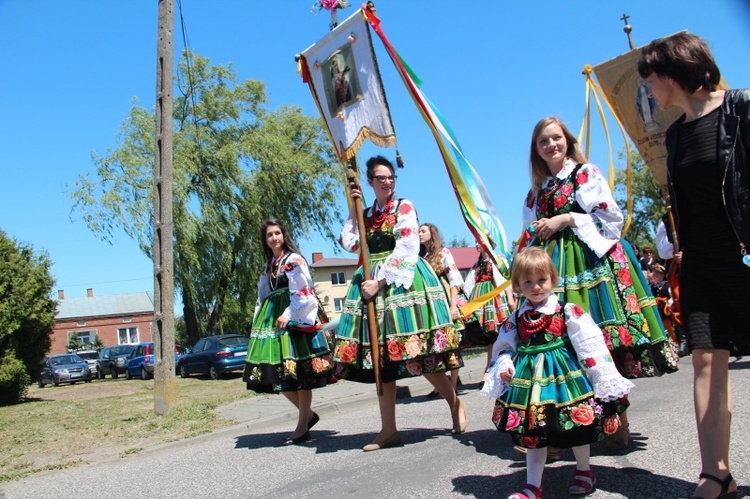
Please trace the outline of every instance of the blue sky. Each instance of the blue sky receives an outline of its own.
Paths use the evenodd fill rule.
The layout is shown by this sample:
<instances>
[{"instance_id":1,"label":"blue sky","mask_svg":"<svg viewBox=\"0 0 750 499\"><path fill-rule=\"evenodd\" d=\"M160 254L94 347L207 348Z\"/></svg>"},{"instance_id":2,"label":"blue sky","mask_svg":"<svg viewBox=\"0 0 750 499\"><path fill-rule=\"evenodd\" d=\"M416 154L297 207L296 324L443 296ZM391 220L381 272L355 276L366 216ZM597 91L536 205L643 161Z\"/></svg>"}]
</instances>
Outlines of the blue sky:
<instances>
[{"instance_id":1,"label":"blue sky","mask_svg":"<svg viewBox=\"0 0 750 499\"><path fill-rule=\"evenodd\" d=\"M423 90L448 119L468 158L486 183L510 240L521 231L520 208L529 184L528 154L531 129L542 116L558 115L577 133L584 113L584 64L598 64L629 50L621 16L628 13L636 46L684 29L707 38L728 85L738 88L750 85L750 7L741 0L701 1L499 1L451 2L439 0L376 1L383 28L397 50L423 80ZM0 67L4 68L0 91L0 228L12 237L50 255L57 289L64 289L67 296L84 296L88 287L99 295L153 290L152 263L139 250L136 243L121 233L113 245L98 240L71 210L68 192L79 175L93 171L92 152L103 154L118 145L118 131L134 99L151 110L155 96L157 0L88 0L46 1L0 0ZM293 103L312 116L317 112L308 89L297 73L293 57L328 32L328 11L311 14L312 0L259 1L239 0L175 0L175 11L183 15L191 48L216 64L232 64L241 78L265 81L271 107ZM422 222L435 222L446 238L468 236L435 143L376 38L376 47L405 169L399 172L398 194L415 202ZM307 258L316 250L333 257L335 247L315 235L299 244ZM596 123L590 160L604 167L608 161L604 140ZM178 17L175 26L176 56L184 45ZM355 11L352 7L338 13L342 21ZM622 147L621 137L613 136L615 150ZM376 150L365 148L361 160Z\"/></svg>"}]
</instances>

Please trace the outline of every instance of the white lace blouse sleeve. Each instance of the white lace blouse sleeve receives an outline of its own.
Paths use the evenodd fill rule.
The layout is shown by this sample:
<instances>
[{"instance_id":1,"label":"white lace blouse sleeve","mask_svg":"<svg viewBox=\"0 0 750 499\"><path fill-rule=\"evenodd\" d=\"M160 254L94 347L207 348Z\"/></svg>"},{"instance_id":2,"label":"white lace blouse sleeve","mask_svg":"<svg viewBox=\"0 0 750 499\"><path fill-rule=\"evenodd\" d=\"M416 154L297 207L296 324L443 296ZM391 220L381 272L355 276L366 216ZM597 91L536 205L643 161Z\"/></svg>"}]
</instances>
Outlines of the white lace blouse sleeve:
<instances>
[{"instance_id":1,"label":"white lace blouse sleeve","mask_svg":"<svg viewBox=\"0 0 750 499\"><path fill-rule=\"evenodd\" d=\"M318 304L314 289L314 285L306 261L300 255L293 253L286 260L284 268L284 272L287 277L289 282L290 304L283 312L282 316L292 321L304 324L311 325L315 324L317 316Z\"/></svg>"},{"instance_id":2,"label":"white lace blouse sleeve","mask_svg":"<svg viewBox=\"0 0 750 499\"><path fill-rule=\"evenodd\" d=\"M460 290L464 285L463 279L455 263L455 261L449 249L443 248L441 255L441 263L446 272L449 285L452 288L457 288Z\"/></svg>"},{"instance_id":3,"label":"white lace blouse sleeve","mask_svg":"<svg viewBox=\"0 0 750 499\"><path fill-rule=\"evenodd\" d=\"M572 230L582 240L601 258L608 251L620 240L623 225L623 215L613 197L606 179L594 164L584 164L577 172L575 195L576 200L585 213L571 213L576 225Z\"/></svg>"},{"instance_id":4,"label":"white lace blouse sleeve","mask_svg":"<svg viewBox=\"0 0 750 499\"><path fill-rule=\"evenodd\" d=\"M579 362L586 375L593 386L595 397L603 401L612 401L627 395L634 386L632 382L624 378L617 369L606 345L600 329L589 314L585 313L580 306L573 304L565 304L565 311L567 334L576 353Z\"/></svg>"},{"instance_id":5,"label":"white lace blouse sleeve","mask_svg":"<svg viewBox=\"0 0 750 499\"><path fill-rule=\"evenodd\" d=\"M481 391L482 395L489 398L494 399L499 397L507 391L509 384L501 379L500 375L514 368L513 360L515 356L518 343L517 327L516 322L516 316L514 313L503 325L500 330L497 339L493 345L492 350L492 362L488 371L488 375Z\"/></svg>"},{"instance_id":6,"label":"white lace blouse sleeve","mask_svg":"<svg viewBox=\"0 0 750 499\"><path fill-rule=\"evenodd\" d=\"M527 196L522 208L522 222L524 231L533 222L537 221L537 216L536 212L537 208L536 203L536 198L530 190Z\"/></svg>"},{"instance_id":7,"label":"white lace blouse sleeve","mask_svg":"<svg viewBox=\"0 0 750 499\"><path fill-rule=\"evenodd\" d=\"M468 273L464 282L464 292L467 297L469 297L475 285L475 269L473 266Z\"/></svg>"},{"instance_id":8,"label":"white lace blouse sleeve","mask_svg":"<svg viewBox=\"0 0 750 499\"><path fill-rule=\"evenodd\" d=\"M663 221L660 221L657 231L655 241L658 255L660 259L668 260L673 258L674 250L674 246L669 240L666 227Z\"/></svg>"},{"instance_id":9,"label":"white lace blouse sleeve","mask_svg":"<svg viewBox=\"0 0 750 499\"><path fill-rule=\"evenodd\" d=\"M258 289L258 294L255 307L254 314L254 318L255 318L262 303L270 293L270 288L268 278L268 265L266 264L263 269L259 278Z\"/></svg>"},{"instance_id":10,"label":"white lace blouse sleeve","mask_svg":"<svg viewBox=\"0 0 750 499\"><path fill-rule=\"evenodd\" d=\"M377 276L377 280L384 279L388 285L402 286L406 289L411 288L418 259L419 249L418 223L416 210L410 201L403 199L392 209L398 213L396 223L393 229L393 235L395 239L395 248L382 264Z\"/></svg>"},{"instance_id":11,"label":"white lace blouse sleeve","mask_svg":"<svg viewBox=\"0 0 750 499\"><path fill-rule=\"evenodd\" d=\"M360 248L360 241L358 227L353 217L351 215L347 220L343 227L338 241L340 246L348 252L358 253Z\"/></svg>"},{"instance_id":12,"label":"white lace blouse sleeve","mask_svg":"<svg viewBox=\"0 0 750 499\"><path fill-rule=\"evenodd\" d=\"M508 280L502 275L497 267L493 262L492 264L493 281L495 286L496 287L500 286L503 284Z\"/></svg>"}]
</instances>

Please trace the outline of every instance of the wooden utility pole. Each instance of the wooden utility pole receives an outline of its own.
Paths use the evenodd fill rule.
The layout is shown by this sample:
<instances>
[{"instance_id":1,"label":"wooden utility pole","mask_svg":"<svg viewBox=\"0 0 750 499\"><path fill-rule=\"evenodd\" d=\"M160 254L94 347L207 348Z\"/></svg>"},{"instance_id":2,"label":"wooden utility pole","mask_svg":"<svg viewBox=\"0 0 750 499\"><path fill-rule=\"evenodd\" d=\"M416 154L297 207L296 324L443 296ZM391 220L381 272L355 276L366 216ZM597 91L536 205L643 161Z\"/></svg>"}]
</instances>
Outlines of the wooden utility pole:
<instances>
[{"instance_id":1,"label":"wooden utility pole","mask_svg":"<svg viewBox=\"0 0 750 499\"><path fill-rule=\"evenodd\" d=\"M173 193L172 115L173 101L173 40L174 18L173 0L158 0L157 74L156 83L156 118L154 174L154 230L153 251L154 273L154 301L155 313L154 344L155 414L160 415L167 414L173 407L176 397L174 350L174 295L173 272Z\"/></svg>"}]
</instances>

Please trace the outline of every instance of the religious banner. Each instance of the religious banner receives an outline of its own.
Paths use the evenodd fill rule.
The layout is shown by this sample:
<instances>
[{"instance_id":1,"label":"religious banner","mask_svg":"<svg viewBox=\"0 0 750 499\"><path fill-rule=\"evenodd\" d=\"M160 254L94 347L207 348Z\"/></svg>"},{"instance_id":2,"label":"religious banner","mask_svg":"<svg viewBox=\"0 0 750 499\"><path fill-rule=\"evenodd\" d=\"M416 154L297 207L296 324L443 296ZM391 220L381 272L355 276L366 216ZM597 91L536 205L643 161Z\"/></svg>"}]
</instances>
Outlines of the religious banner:
<instances>
[{"instance_id":1,"label":"religious banner","mask_svg":"<svg viewBox=\"0 0 750 499\"><path fill-rule=\"evenodd\" d=\"M341 161L353 158L366 138L381 147L392 147L396 145L396 139L367 22L362 13L358 11L301 54L300 67L304 81L308 83Z\"/></svg>"},{"instance_id":2,"label":"religious banner","mask_svg":"<svg viewBox=\"0 0 750 499\"><path fill-rule=\"evenodd\" d=\"M592 68L605 97L623 126L659 185L666 185L666 167L667 151L665 145L665 135L668 127L678 119L683 113L677 106L664 110L657 106L646 83L640 76L637 70L637 64L641 49L636 49Z\"/></svg>"}]
</instances>

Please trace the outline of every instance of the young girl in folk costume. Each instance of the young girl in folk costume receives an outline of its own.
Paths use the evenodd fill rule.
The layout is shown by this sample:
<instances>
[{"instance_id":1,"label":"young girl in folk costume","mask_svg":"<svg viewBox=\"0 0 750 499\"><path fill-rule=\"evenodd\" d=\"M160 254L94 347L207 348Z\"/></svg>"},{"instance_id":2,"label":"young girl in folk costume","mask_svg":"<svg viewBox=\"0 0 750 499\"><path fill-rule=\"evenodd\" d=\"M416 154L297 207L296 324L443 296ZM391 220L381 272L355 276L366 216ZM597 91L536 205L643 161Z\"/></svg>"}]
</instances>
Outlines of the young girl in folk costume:
<instances>
[{"instance_id":1,"label":"young girl in folk costume","mask_svg":"<svg viewBox=\"0 0 750 499\"><path fill-rule=\"evenodd\" d=\"M320 419L311 409L312 399L312 389L325 386L333 367L332 357L324 333L294 331L294 325L311 326L315 324L318 311L318 303L307 263L300 253L283 224L279 220L271 218L264 222L261 229L261 239L267 261L259 280L258 298L252 325L246 364L243 378L248 389L261 393L283 393L299 410L297 426L291 435L283 440L282 445L299 444L310 439L309 431Z\"/></svg>"},{"instance_id":2,"label":"young girl in folk costume","mask_svg":"<svg viewBox=\"0 0 750 499\"><path fill-rule=\"evenodd\" d=\"M461 336L467 328L467 324L460 316L459 307L464 305L468 301L463 291L464 282L453 257L449 249L445 248L439 230L434 224L424 223L419 227L420 255L426 260L438 277L449 301L451 317L457 334ZM452 386L456 389L460 381L458 369L451 371L450 378ZM477 320L473 316L469 321L468 327L478 326ZM426 396L432 398L439 395L438 390L434 390Z\"/></svg>"},{"instance_id":3,"label":"young girl in folk costume","mask_svg":"<svg viewBox=\"0 0 750 499\"><path fill-rule=\"evenodd\" d=\"M532 187L523 208L523 223L531 229L521 247L541 244L551 257L560 276L560 285L554 289L561 301L577 304L592 316L603 332L604 338L621 373L628 378L655 376L676 370L679 358L674 344L668 339L647 282L628 243L620 239L623 225L623 216L612 195L606 180L595 166L587 163L575 138L558 118L550 117L538 121L532 136L530 159ZM627 419L624 414L622 430L608 441L608 447L613 450L625 447L629 439Z\"/></svg>"},{"instance_id":4,"label":"young girl in folk costume","mask_svg":"<svg viewBox=\"0 0 750 499\"><path fill-rule=\"evenodd\" d=\"M372 348L368 325L366 300L372 299L375 306L381 356L382 395L378 397L381 419L381 430L372 443L365 446L363 451L372 451L402 445L395 415L396 379L423 375L445 399L449 406L453 423L452 434L464 433L467 424L465 404L460 400L445 373L460 368L463 363L445 294L434 271L419 255L418 219L412 202L395 196L396 177L392 163L382 156L376 156L367 161L367 179L375 194L374 204L364 212L367 247L372 268L366 277L361 266L355 274L348 291L335 340L334 359L337 363L336 375L340 378L361 382L374 383ZM352 212L342 231L340 242L345 249L354 252L359 251L359 234L356 222L356 213ZM362 197L359 185L349 184L352 198Z\"/></svg>"},{"instance_id":5,"label":"young girl in folk costume","mask_svg":"<svg viewBox=\"0 0 750 499\"><path fill-rule=\"evenodd\" d=\"M493 347L494 362L482 391L483 395L497 399L492 419L499 431L510 433L514 443L526 449L527 483L520 491L510 495L509 499L542 498L542 476L547 455L547 446L562 448L572 447L576 460L576 470L568 494L579 495L591 493L595 485L595 478L589 463L591 443L615 432L621 424L618 415L628 406L627 395L634 385L618 373L596 322L576 304L560 302L552 289L559 283L554 263L542 248L522 249L513 261L512 285L525 299L520 307L503 326Z\"/></svg>"},{"instance_id":6,"label":"young girl in folk costume","mask_svg":"<svg viewBox=\"0 0 750 499\"><path fill-rule=\"evenodd\" d=\"M516 302L509 286L501 293L488 301L473 314L480 326L477 334L466 334L467 338L463 339L462 343L466 346L481 345L488 345L487 362L484 377L482 381L486 380L486 373L491 360L491 347L496 338L501 325L505 322L510 314L515 308ZM470 300L474 300L506 282L496 266L482 248L477 244L477 250L479 254L479 258L468 274L464 283L464 290ZM494 241L490 238L490 242L494 248Z\"/></svg>"}]
</instances>

